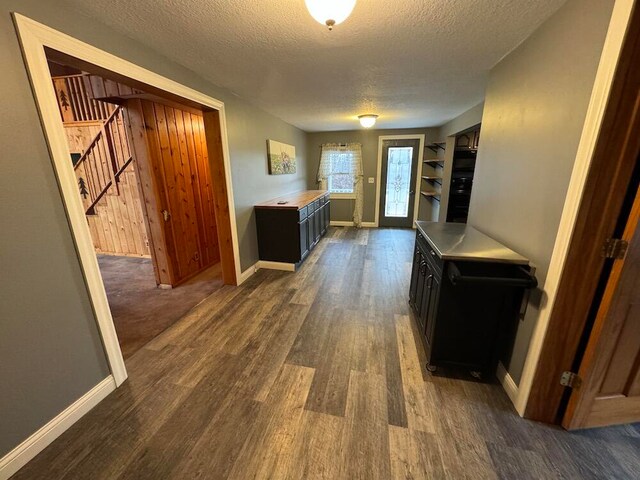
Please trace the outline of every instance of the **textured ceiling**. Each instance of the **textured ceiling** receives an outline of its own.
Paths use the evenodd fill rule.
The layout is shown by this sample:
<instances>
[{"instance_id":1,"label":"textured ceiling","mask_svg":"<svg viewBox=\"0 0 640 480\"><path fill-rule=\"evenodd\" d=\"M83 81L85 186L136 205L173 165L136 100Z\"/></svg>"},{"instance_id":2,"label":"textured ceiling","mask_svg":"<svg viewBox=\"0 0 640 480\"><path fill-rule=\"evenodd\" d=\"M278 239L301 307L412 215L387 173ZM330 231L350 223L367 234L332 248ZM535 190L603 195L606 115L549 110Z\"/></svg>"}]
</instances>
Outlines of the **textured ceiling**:
<instances>
[{"instance_id":1,"label":"textured ceiling","mask_svg":"<svg viewBox=\"0 0 640 480\"><path fill-rule=\"evenodd\" d=\"M354 129L358 127L355 115L362 113L379 113L379 128L396 128L440 125L482 101L489 69L530 34L566 0L359 0L348 20L329 31L310 17L302 0L65 0L68 4L189 68L215 84L225 87L269 112L307 131Z\"/></svg>"}]
</instances>

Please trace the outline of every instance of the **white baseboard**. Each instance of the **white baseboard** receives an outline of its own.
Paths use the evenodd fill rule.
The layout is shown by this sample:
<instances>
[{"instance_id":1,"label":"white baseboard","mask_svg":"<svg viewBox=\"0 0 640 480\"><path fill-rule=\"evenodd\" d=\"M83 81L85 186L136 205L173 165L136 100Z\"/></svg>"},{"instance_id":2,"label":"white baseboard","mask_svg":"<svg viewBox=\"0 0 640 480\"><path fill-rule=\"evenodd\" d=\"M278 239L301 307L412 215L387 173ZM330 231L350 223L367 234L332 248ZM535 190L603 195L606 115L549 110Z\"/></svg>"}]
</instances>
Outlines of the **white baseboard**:
<instances>
[{"instance_id":1,"label":"white baseboard","mask_svg":"<svg viewBox=\"0 0 640 480\"><path fill-rule=\"evenodd\" d=\"M350 227L354 226L354 222L350 221L331 221L329 226L346 227ZM377 227L376 223L374 222L362 222L361 226L364 228L373 228Z\"/></svg>"},{"instance_id":2,"label":"white baseboard","mask_svg":"<svg viewBox=\"0 0 640 480\"><path fill-rule=\"evenodd\" d=\"M259 261L256 265L257 270L261 268L268 269L286 271L290 271L292 272L296 270L295 264L291 263L278 262L268 261Z\"/></svg>"},{"instance_id":3,"label":"white baseboard","mask_svg":"<svg viewBox=\"0 0 640 480\"><path fill-rule=\"evenodd\" d=\"M496 376L501 383L508 396L515 406L518 396L518 387L511 376L506 369L502 362L499 362L497 367Z\"/></svg>"},{"instance_id":4,"label":"white baseboard","mask_svg":"<svg viewBox=\"0 0 640 480\"><path fill-rule=\"evenodd\" d=\"M243 271L237 280L237 282L238 286L242 284L243 283L255 273L259 267L258 268L258 264L261 262L256 262L255 264Z\"/></svg>"},{"instance_id":5,"label":"white baseboard","mask_svg":"<svg viewBox=\"0 0 640 480\"><path fill-rule=\"evenodd\" d=\"M330 226L345 227L354 226L354 225L353 221L330 221Z\"/></svg>"},{"instance_id":6,"label":"white baseboard","mask_svg":"<svg viewBox=\"0 0 640 480\"><path fill-rule=\"evenodd\" d=\"M14 474L94 407L108 395L116 389L115 379L110 375L55 417L11 451L0 460L0 480L6 480Z\"/></svg>"}]
</instances>

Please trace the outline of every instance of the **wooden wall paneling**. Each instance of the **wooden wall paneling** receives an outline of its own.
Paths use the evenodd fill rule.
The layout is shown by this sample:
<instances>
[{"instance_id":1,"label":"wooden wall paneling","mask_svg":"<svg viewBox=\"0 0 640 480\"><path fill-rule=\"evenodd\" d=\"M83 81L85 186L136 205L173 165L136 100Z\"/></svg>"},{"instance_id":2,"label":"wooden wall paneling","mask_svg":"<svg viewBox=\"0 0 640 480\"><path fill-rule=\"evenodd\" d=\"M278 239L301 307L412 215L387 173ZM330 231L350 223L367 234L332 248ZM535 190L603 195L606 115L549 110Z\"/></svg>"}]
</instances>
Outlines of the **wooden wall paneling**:
<instances>
[{"instance_id":1,"label":"wooden wall paneling","mask_svg":"<svg viewBox=\"0 0 640 480\"><path fill-rule=\"evenodd\" d=\"M84 84L79 77L70 77L73 84L74 88L75 95L81 108L81 118L77 118L76 120L86 120L98 118L97 117L96 113L92 107L92 104L89 99L84 90Z\"/></svg>"},{"instance_id":2,"label":"wooden wall paneling","mask_svg":"<svg viewBox=\"0 0 640 480\"><path fill-rule=\"evenodd\" d=\"M102 122L96 121L89 122L78 122L68 123L64 126L70 153L78 153L82 154L87 148L96 135L100 130Z\"/></svg>"},{"instance_id":3,"label":"wooden wall paneling","mask_svg":"<svg viewBox=\"0 0 640 480\"><path fill-rule=\"evenodd\" d=\"M209 265L217 261L211 254L210 249L210 236L208 230L207 214L203 204L203 196L206 196L206 191L202 191L201 180L203 173L199 167L198 160L198 154L195 146L197 141L199 142L198 132L191 119L191 113L184 111L179 111L182 115L182 120L185 133L185 140L188 159L194 185L194 205L196 210L200 243L200 249L203 265Z\"/></svg>"},{"instance_id":4,"label":"wooden wall paneling","mask_svg":"<svg viewBox=\"0 0 640 480\"><path fill-rule=\"evenodd\" d=\"M212 263L220 261L221 256L218 239L217 221L214 203L214 195L213 184L205 135L204 118L200 115L196 115L190 114L194 135L197 139L196 154L196 161L198 165L200 188L203 193L201 198L204 218L206 219L205 224L208 253Z\"/></svg>"},{"instance_id":5,"label":"wooden wall paneling","mask_svg":"<svg viewBox=\"0 0 640 480\"><path fill-rule=\"evenodd\" d=\"M124 241L124 237L121 232L120 229L121 220L117 219L118 209L113 204L112 197L108 195L103 198L101 207L107 214L109 225L108 227L114 241L115 247L114 253L120 253L124 254L127 250Z\"/></svg>"},{"instance_id":6,"label":"wooden wall paneling","mask_svg":"<svg viewBox=\"0 0 640 480\"><path fill-rule=\"evenodd\" d=\"M104 85L105 96L110 97L117 97L120 93L119 86L117 82L107 79L103 79Z\"/></svg>"},{"instance_id":7,"label":"wooden wall paneling","mask_svg":"<svg viewBox=\"0 0 640 480\"><path fill-rule=\"evenodd\" d=\"M210 222L206 233L208 254L213 261L219 262L221 258L217 229L218 221L215 214L213 184L209 162L209 157L207 149L203 116L198 116L190 115L191 122L194 127L194 138L196 150L196 160L199 172L199 177L202 190L205 194L201 197L203 213Z\"/></svg>"},{"instance_id":8,"label":"wooden wall paneling","mask_svg":"<svg viewBox=\"0 0 640 480\"><path fill-rule=\"evenodd\" d=\"M151 121L155 120L157 139L160 149L159 156L151 158L155 165L157 163L162 174L162 178L165 185L167 202L165 208L169 213L169 218L166 223L172 225L174 247L171 252L176 265L176 282L188 276L187 270L189 262L189 257L182 241L186 234L187 229L183 223L183 216L181 212L181 204L178 195L176 173L170 145L167 121L163 106L146 101L142 101L146 112L147 106L154 115ZM147 131L151 132L151 123L147 122Z\"/></svg>"},{"instance_id":9,"label":"wooden wall paneling","mask_svg":"<svg viewBox=\"0 0 640 480\"><path fill-rule=\"evenodd\" d=\"M110 208L112 208L115 214L116 227L119 235L122 248L124 253L135 253L135 249L131 243L133 239L132 230L127 210L126 200L121 189L118 195L111 196L108 200ZM113 185L110 190L114 190Z\"/></svg>"},{"instance_id":10,"label":"wooden wall paneling","mask_svg":"<svg viewBox=\"0 0 640 480\"><path fill-rule=\"evenodd\" d=\"M104 79L98 76L94 75L88 75L88 81L90 85L90 95L94 98L99 98L106 97L107 95L105 87Z\"/></svg>"},{"instance_id":11,"label":"wooden wall paneling","mask_svg":"<svg viewBox=\"0 0 640 480\"><path fill-rule=\"evenodd\" d=\"M119 211L113 204L111 196L106 195L104 198L101 206L107 214L110 232L113 238L116 250L112 253L126 253L126 248L125 239L120 229L121 220L117 218Z\"/></svg>"},{"instance_id":12,"label":"wooden wall paneling","mask_svg":"<svg viewBox=\"0 0 640 480\"><path fill-rule=\"evenodd\" d=\"M122 175L126 178L126 182L123 182L123 193L127 210L127 215L131 226L133 243L135 251L148 251L146 239L145 224L141 221L142 211L142 207L140 199L136 194L137 186L137 182L133 163L130 167L131 170Z\"/></svg>"},{"instance_id":13,"label":"wooden wall paneling","mask_svg":"<svg viewBox=\"0 0 640 480\"><path fill-rule=\"evenodd\" d=\"M197 131L194 132L194 126L191 121L191 114L185 110L175 109L177 129L182 132L181 137L181 149L182 157L191 176L185 179L190 183L190 190L192 197L192 204L194 208L196 217L196 230L201 268L211 265L218 260L210 255L208 235L208 230L213 220L207 217L202 204L202 196L206 196L207 192L203 190L201 180L202 173L198 167L197 159L197 155L194 144L194 135L198 135Z\"/></svg>"},{"instance_id":14,"label":"wooden wall paneling","mask_svg":"<svg viewBox=\"0 0 640 480\"><path fill-rule=\"evenodd\" d=\"M112 226L112 221L109 215L109 211L102 206L104 205L98 205L95 210L96 213L100 219L101 226L106 238L106 245L108 249L103 253L112 253L119 252L120 250L119 242L117 236L114 236Z\"/></svg>"},{"instance_id":15,"label":"wooden wall paneling","mask_svg":"<svg viewBox=\"0 0 640 480\"><path fill-rule=\"evenodd\" d=\"M155 177L159 174L157 167L152 164L150 160L154 154L158 154L159 150L154 134L147 137L144 108L140 100L131 100L126 103L125 114L128 136L135 161L137 174L137 179L143 207L143 217L147 227L149 246L152 255L157 284L172 285L174 276L174 266L168 253L173 243L171 225L165 225L161 212L164 208L165 198L164 183L155 181Z\"/></svg>"},{"instance_id":16,"label":"wooden wall paneling","mask_svg":"<svg viewBox=\"0 0 640 480\"><path fill-rule=\"evenodd\" d=\"M226 185L220 118L219 110L212 110L203 113L204 128L206 139L206 150L208 154L213 190L214 205L218 239L220 247L221 263L224 284L237 285L232 238L231 222Z\"/></svg>"},{"instance_id":17,"label":"wooden wall paneling","mask_svg":"<svg viewBox=\"0 0 640 480\"><path fill-rule=\"evenodd\" d=\"M63 78L53 78L53 82L59 107L63 122L73 121L75 118L72 104L70 100L70 93L67 84L66 80Z\"/></svg>"},{"instance_id":18,"label":"wooden wall paneling","mask_svg":"<svg viewBox=\"0 0 640 480\"><path fill-rule=\"evenodd\" d=\"M184 233L183 246L185 253L186 264L184 268L185 276L190 276L199 271L201 267L199 242L198 238L197 217L194 205L193 188L185 144L184 152L180 144L176 110L166 106L162 106L166 116L171 154L176 180L176 191L179 202L181 221Z\"/></svg>"}]
</instances>

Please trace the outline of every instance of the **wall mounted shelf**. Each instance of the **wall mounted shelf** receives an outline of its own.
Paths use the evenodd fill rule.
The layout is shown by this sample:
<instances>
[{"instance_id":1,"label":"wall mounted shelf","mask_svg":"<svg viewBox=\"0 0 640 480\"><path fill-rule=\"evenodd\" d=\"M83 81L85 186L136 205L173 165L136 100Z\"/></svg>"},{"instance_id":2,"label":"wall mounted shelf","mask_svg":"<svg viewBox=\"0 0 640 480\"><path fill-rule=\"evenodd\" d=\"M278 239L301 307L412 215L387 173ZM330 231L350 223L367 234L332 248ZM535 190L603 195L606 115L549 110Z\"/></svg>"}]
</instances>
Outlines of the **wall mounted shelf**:
<instances>
[{"instance_id":1,"label":"wall mounted shelf","mask_svg":"<svg viewBox=\"0 0 640 480\"><path fill-rule=\"evenodd\" d=\"M421 178L424 180L432 182L439 185L442 185L442 181L441 183L442 177L440 176L422 176Z\"/></svg>"},{"instance_id":2,"label":"wall mounted shelf","mask_svg":"<svg viewBox=\"0 0 640 480\"><path fill-rule=\"evenodd\" d=\"M426 148L428 148L434 152L437 153L439 149L445 150L445 148L446 142L434 142L434 143L427 145Z\"/></svg>"},{"instance_id":3,"label":"wall mounted shelf","mask_svg":"<svg viewBox=\"0 0 640 480\"><path fill-rule=\"evenodd\" d=\"M440 201L440 194L441 193L433 191L435 192L420 191L421 195L429 199L433 199L437 201Z\"/></svg>"},{"instance_id":4,"label":"wall mounted shelf","mask_svg":"<svg viewBox=\"0 0 640 480\"><path fill-rule=\"evenodd\" d=\"M428 164L442 164L438 166L443 166L441 165L444 164L444 160L440 159L431 159L429 160L424 160L424 163ZM435 165L437 166L439 165Z\"/></svg>"}]
</instances>

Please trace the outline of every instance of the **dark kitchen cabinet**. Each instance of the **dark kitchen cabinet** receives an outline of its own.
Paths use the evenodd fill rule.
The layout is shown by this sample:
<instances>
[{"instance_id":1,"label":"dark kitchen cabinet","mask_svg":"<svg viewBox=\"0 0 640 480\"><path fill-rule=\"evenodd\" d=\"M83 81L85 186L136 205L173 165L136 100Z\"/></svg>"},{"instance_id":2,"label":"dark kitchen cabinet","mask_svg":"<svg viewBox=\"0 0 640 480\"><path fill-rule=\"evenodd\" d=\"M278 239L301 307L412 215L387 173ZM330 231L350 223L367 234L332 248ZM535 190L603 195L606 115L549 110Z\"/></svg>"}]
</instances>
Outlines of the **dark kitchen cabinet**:
<instances>
[{"instance_id":1,"label":"dark kitchen cabinet","mask_svg":"<svg viewBox=\"0 0 640 480\"><path fill-rule=\"evenodd\" d=\"M440 366L459 367L469 370L477 376L489 376L494 373L507 334L512 331L517 320L525 288L533 288L536 284L535 278L530 274L527 266L485 261L481 259L444 259L422 232L417 231L410 284L409 299L425 350L428 369L433 370Z\"/></svg>"},{"instance_id":2,"label":"dark kitchen cabinet","mask_svg":"<svg viewBox=\"0 0 640 480\"><path fill-rule=\"evenodd\" d=\"M310 247L309 240L309 225L308 218L303 219L305 220L300 221L299 226L300 250L300 259L303 260L308 255Z\"/></svg>"},{"instance_id":3,"label":"dark kitchen cabinet","mask_svg":"<svg viewBox=\"0 0 640 480\"><path fill-rule=\"evenodd\" d=\"M317 190L302 192L278 198L255 206L256 222L258 237L259 256L260 260L284 263L289 263L297 265L304 260L326 232L329 223L330 211L330 200L327 192Z\"/></svg>"}]
</instances>

